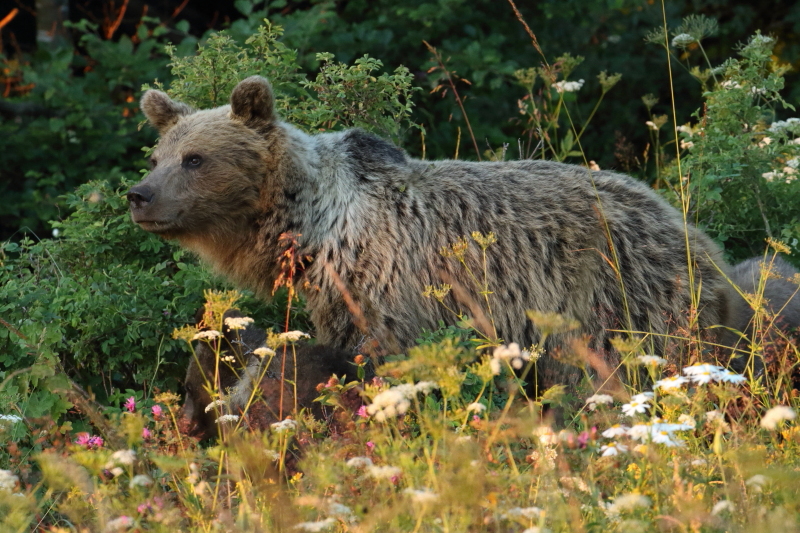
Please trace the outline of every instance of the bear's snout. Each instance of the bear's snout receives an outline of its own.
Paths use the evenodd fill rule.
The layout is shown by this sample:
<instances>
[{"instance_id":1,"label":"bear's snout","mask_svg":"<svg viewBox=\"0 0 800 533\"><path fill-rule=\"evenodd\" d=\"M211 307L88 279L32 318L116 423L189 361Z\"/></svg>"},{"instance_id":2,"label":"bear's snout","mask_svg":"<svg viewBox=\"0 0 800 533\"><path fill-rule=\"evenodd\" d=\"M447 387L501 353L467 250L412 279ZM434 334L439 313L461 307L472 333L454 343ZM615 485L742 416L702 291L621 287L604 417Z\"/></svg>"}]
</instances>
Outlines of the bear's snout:
<instances>
[{"instance_id":1,"label":"bear's snout","mask_svg":"<svg viewBox=\"0 0 800 533\"><path fill-rule=\"evenodd\" d=\"M127 198L130 203L132 208L140 209L141 208L152 202L155 195L154 191L147 185L139 185L130 189L130 190L127 194Z\"/></svg>"}]
</instances>

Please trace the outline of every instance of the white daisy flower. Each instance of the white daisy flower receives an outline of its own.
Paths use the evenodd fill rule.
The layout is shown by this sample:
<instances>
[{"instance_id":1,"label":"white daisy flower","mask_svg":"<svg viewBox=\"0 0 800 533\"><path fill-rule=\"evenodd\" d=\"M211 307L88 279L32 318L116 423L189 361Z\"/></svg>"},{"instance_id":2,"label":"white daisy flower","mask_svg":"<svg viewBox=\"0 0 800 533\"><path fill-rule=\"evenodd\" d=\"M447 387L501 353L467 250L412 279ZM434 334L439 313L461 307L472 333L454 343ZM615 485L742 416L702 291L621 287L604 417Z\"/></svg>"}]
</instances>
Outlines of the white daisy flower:
<instances>
[{"instance_id":1,"label":"white daisy flower","mask_svg":"<svg viewBox=\"0 0 800 533\"><path fill-rule=\"evenodd\" d=\"M630 428L627 426L618 424L609 428L602 432L602 436L606 438L614 438L622 436L627 435Z\"/></svg>"},{"instance_id":2,"label":"white daisy flower","mask_svg":"<svg viewBox=\"0 0 800 533\"><path fill-rule=\"evenodd\" d=\"M616 442L611 442L601 447L601 456L606 457L612 456L616 456L620 454L628 451L628 447L626 445Z\"/></svg>"}]
</instances>

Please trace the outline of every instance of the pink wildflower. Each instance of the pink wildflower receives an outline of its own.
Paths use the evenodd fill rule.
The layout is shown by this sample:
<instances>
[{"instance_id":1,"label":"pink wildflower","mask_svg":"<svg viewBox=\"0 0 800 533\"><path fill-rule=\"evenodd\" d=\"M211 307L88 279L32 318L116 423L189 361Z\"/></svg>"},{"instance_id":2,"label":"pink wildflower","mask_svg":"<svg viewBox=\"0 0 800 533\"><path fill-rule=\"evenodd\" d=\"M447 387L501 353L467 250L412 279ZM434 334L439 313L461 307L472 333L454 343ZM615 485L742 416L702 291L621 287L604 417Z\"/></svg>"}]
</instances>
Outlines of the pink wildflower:
<instances>
[{"instance_id":1,"label":"pink wildflower","mask_svg":"<svg viewBox=\"0 0 800 533\"><path fill-rule=\"evenodd\" d=\"M124 406L128 412L134 413L136 406L135 397L131 396L125 401Z\"/></svg>"},{"instance_id":2,"label":"pink wildflower","mask_svg":"<svg viewBox=\"0 0 800 533\"><path fill-rule=\"evenodd\" d=\"M371 451L373 450L375 446L374 442L370 441L369 440L366 444L367 448Z\"/></svg>"},{"instance_id":3,"label":"pink wildflower","mask_svg":"<svg viewBox=\"0 0 800 533\"><path fill-rule=\"evenodd\" d=\"M590 432L584 431L579 434L577 439L579 448L585 448L588 442L591 438Z\"/></svg>"},{"instance_id":4,"label":"pink wildflower","mask_svg":"<svg viewBox=\"0 0 800 533\"><path fill-rule=\"evenodd\" d=\"M93 436L86 432L78 433L78 436L75 441L75 444L86 447L88 449L94 449L99 448L103 446L104 442L102 438L98 436Z\"/></svg>"},{"instance_id":5,"label":"pink wildflower","mask_svg":"<svg viewBox=\"0 0 800 533\"><path fill-rule=\"evenodd\" d=\"M142 430L142 438L145 439L150 439L152 436L152 432L146 427L145 426Z\"/></svg>"},{"instance_id":6,"label":"pink wildflower","mask_svg":"<svg viewBox=\"0 0 800 533\"><path fill-rule=\"evenodd\" d=\"M366 405L362 405L358 410L356 414L360 417L366 418L370 415L367 414Z\"/></svg>"},{"instance_id":7,"label":"pink wildflower","mask_svg":"<svg viewBox=\"0 0 800 533\"><path fill-rule=\"evenodd\" d=\"M157 419L161 417L163 413L163 408L159 405L157 404L153 406L151 410L154 417Z\"/></svg>"}]
</instances>

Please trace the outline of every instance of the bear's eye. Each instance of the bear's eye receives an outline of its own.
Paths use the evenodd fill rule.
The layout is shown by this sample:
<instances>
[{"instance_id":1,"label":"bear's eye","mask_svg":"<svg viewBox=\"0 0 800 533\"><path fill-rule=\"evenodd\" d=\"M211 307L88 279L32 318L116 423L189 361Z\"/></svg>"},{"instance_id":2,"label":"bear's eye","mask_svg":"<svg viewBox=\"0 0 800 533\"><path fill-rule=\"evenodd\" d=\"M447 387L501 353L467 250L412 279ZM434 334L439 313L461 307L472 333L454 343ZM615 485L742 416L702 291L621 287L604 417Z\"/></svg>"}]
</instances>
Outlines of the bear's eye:
<instances>
[{"instance_id":1,"label":"bear's eye","mask_svg":"<svg viewBox=\"0 0 800 533\"><path fill-rule=\"evenodd\" d=\"M155 168L157 165L157 160L153 157L151 157L150 160L151 170Z\"/></svg>"},{"instance_id":2,"label":"bear's eye","mask_svg":"<svg viewBox=\"0 0 800 533\"><path fill-rule=\"evenodd\" d=\"M187 168L197 168L202 164L203 160L199 155L188 155L184 160L184 166Z\"/></svg>"}]
</instances>

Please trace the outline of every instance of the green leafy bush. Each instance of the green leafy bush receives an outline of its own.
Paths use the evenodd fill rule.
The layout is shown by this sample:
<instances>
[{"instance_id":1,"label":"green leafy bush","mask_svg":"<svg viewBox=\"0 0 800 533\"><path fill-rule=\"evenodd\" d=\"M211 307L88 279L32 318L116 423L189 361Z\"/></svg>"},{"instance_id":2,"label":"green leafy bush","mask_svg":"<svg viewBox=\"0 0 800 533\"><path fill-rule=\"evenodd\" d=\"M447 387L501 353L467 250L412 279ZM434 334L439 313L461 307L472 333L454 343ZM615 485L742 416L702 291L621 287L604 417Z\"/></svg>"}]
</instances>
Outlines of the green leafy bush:
<instances>
[{"instance_id":1,"label":"green leafy bush","mask_svg":"<svg viewBox=\"0 0 800 533\"><path fill-rule=\"evenodd\" d=\"M84 21L73 28L82 35L80 42L82 54L69 47L40 48L22 72L22 82L33 87L26 95L9 101L1 110L11 120L0 120L0 137L4 141L0 153L0 194L5 199L0 205L0 239L21 228L39 233L47 231L46 222L66 216L70 209L62 195L91 180L118 180L121 175L133 180L144 164L139 147L154 141L153 132L138 129L138 90L144 82L168 76L165 57L159 51L164 28L142 24L135 46L130 37L122 36L117 42L101 39L95 26Z\"/></svg>"},{"instance_id":2,"label":"green leafy bush","mask_svg":"<svg viewBox=\"0 0 800 533\"><path fill-rule=\"evenodd\" d=\"M411 75L405 67L398 67L393 74L374 75L383 65L381 61L367 56L358 59L350 66L335 62L332 54L320 53L317 58L322 62L319 74L310 81L297 62L297 53L279 40L283 33L282 27L265 22L241 45L226 32L213 34L199 46L196 55L180 56L174 46L166 46L171 62L173 80L167 92L176 99L198 108L206 108L224 105L236 84L247 77L257 74L268 77L276 93L276 107L284 119L309 131L361 127L400 140L404 131L410 127L411 101ZM156 83L155 87L164 90L166 84Z\"/></svg>"},{"instance_id":3,"label":"green leafy bush","mask_svg":"<svg viewBox=\"0 0 800 533\"><path fill-rule=\"evenodd\" d=\"M123 179L118 190L103 182L90 182L65 198L74 215L55 225L59 238L5 243L0 271L0 314L6 323L0 330L0 379L16 375L9 386L20 400L19 413L32 417L63 414L67 405L58 397L69 388L67 376L104 399L118 391L133 387L150 393L155 389L177 389L189 360L183 343L171 337L172 330L193 322L196 311L203 304L203 290L221 285L185 251L142 231L131 222L124 193L133 183ZM282 325L286 297L278 297L269 307L249 297L240 305L268 325Z\"/></svg>"},{"instance_id":4,"label":"green leafy bush","mask_svg":"<svg viewBox=\"0 0 800 533\"><path fill-rule=\"evenodd\" d=\"M800 123L799 119L777 120L778 107L795 110L780 94L788 67L776 62L773 55L774 39L758 33L738 48L739 58L730 58L717 67L704 70L696 67L690 71L703 85L711 85L703 95L706 104L694 114L697 123L678 126L680 159L672 159L668 169L673 200L685 210L689 219L698 224L723 245L731 260L741 260L762 253L767 239L785 241L793 251L800 250L800 162ZM704 19L697 17L687 20L676 32L671 45L683 47L700 41L708 33L696 28ZM666 121L656 121L656 133Z\"/></svg>"}]
</instances>

